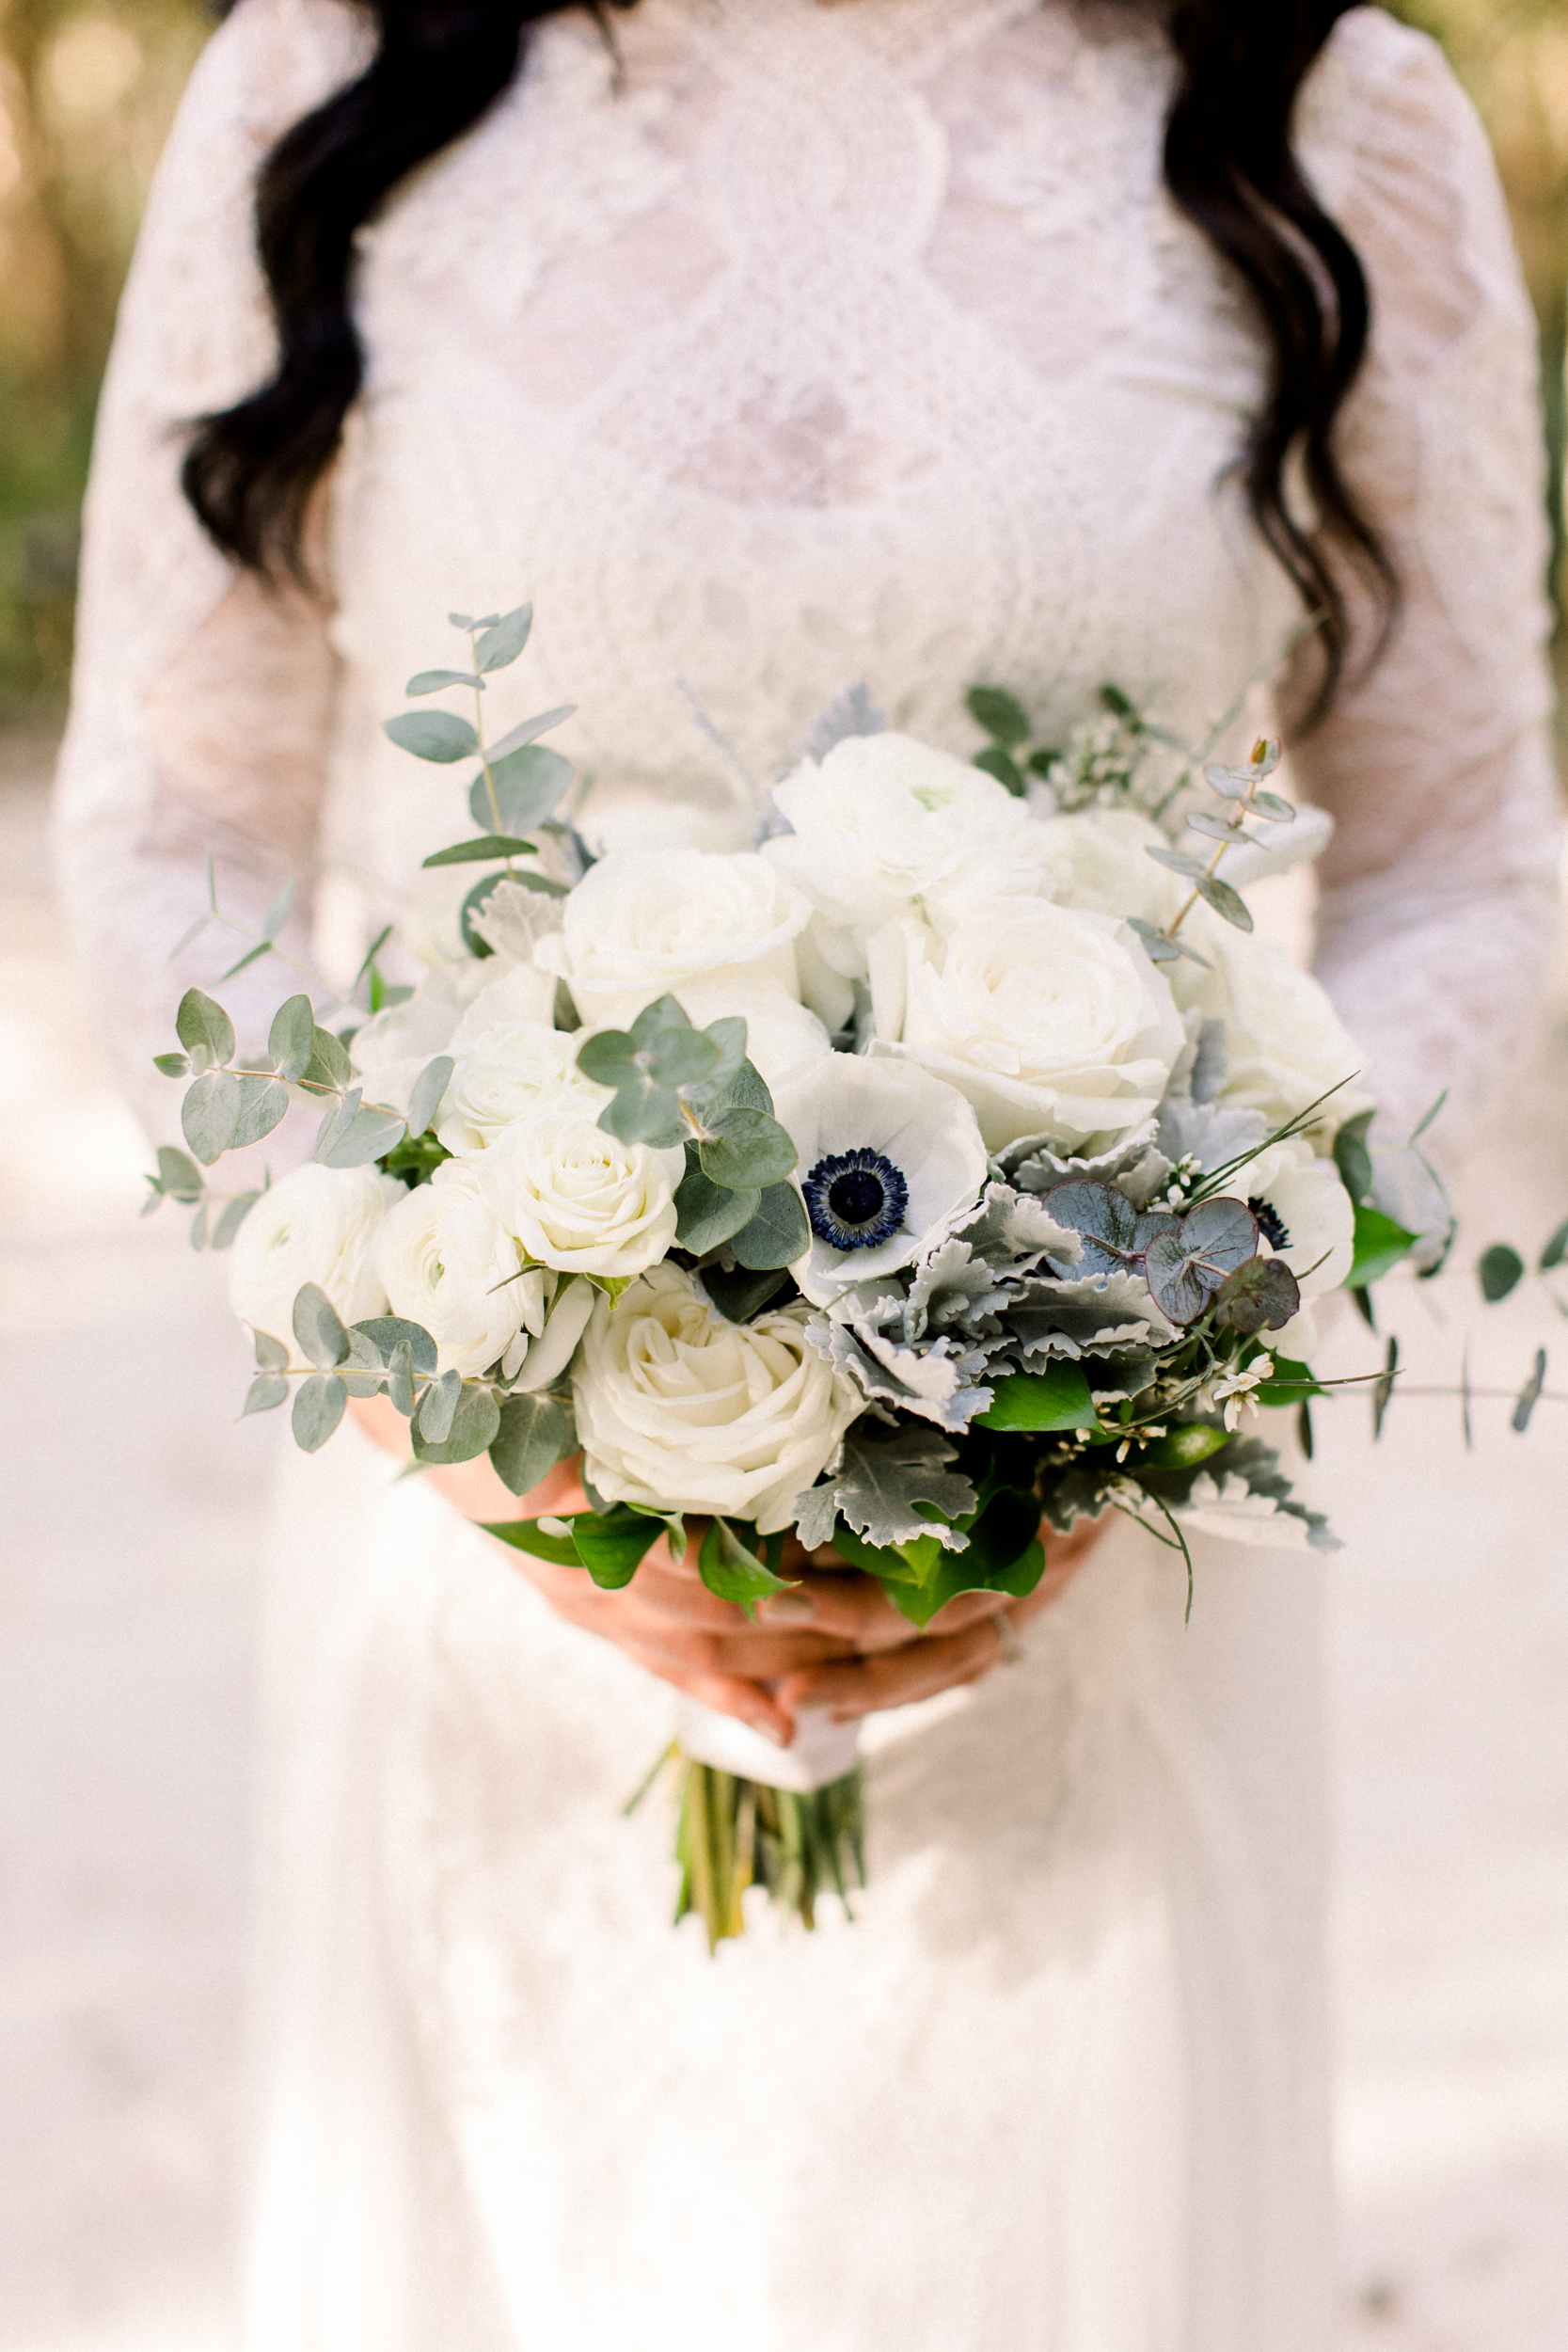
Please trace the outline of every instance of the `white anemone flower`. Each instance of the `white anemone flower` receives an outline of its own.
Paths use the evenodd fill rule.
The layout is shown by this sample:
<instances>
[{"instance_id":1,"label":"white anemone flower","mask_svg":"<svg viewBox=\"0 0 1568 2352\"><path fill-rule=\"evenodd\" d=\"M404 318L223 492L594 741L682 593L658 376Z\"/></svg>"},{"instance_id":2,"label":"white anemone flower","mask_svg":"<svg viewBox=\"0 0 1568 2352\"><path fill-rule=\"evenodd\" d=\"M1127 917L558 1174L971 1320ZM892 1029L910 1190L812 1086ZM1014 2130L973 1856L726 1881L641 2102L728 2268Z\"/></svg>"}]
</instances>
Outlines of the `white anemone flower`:
<instances>
[{"instance_id":1,"label":"white anemone flower","mask_svg":"<svg viewBox=\"0 0 1568 2352\"><path fill-rule=\"evenodd\" d=\"M987 1156L974 1113L961 1094L911 1062L831 1054L818 1060L798 1084L781 1093L774 1109L797 1147L800 1180L814 1236L809 1251L792 1269L801 1291L814 1304L826 1305L847 1288L906 1265L933 1242L952 1218L975 1204L987 1180Z\"/></svg>"},{"instance_id":2,"label":"white anemone flower","mask_svg":"<svg viewBox=\"0 0 1568 2352\"><path fill-rule=\"evenodd\" d=\"M1317 1337L1309 1303L1344 1284L1354 1254L1354 1210L1333 1162L1314 1155L1307 1138L1299 1136L1272 1146L1240 1171L1226 1189L1247 1200L1259 1222L1259 1250L1282 1257L1297 1279L1303 1300L1303 1311L1268 1339L1270 1345L1291 1360L1309 1360Z\"/></svg>"}]
</instances>

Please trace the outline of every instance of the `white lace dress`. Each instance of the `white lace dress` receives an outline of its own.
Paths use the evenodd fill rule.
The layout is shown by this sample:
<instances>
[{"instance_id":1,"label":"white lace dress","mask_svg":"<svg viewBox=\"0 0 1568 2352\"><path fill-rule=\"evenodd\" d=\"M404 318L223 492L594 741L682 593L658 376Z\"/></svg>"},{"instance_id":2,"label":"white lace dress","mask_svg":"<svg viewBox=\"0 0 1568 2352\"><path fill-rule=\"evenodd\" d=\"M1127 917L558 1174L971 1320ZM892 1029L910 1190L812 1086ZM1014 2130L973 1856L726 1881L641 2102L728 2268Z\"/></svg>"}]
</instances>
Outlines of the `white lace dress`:
<instances>
[{"instance_id":1,"label":"white lace dress","mask_svg":"<svg viewBox=\"0 0 1568 2352\"><path fill-rule=\"evenodd\" d=\"M586 14L548 22L517 85L473 134L416 174L361 242L368 376L325 515L333 614L235 580L180 502L177 426L252 385L270 359L246 213L254 164L279 128L356 69L365 35L337 0L244 0L199 63L156 189L123 311L94 467L78 692L61 787L65 868L82 934L158 1136L176 1116L143 1058L170 1037L169 946L199 906L209 843L243 898L293 866L312 881L317 953L352 965L407 880L451 826L446 778L394 753L376 723L442 645L447 609L537 605L519 695L582 707L562 739L594 780L584 821L611 833L655 804L720 840L750 832L752 796L837 691L862 678L897 724L968 750L962 686L991 678L1065 727L1105 678L1196 728L1285 637L1293 607L1224 471L1260 389L1259 342L1228 278L1163 196L1157 156L1170 63L1131 9L1081 19L1056 0L648 0L616 23L623 86ZM1331 2331L1319 1936L1323 1871L1316 1572L1301 1559L1208 1547L1191 1630L1167 1557L1128 1530L1029 1631L1024 1664L875 1726L873 1883L853 1926L757 1933L710 1962L695 1930L671 1931L667 1819L618 1811L668 1731L669 1692L550 1613L509 1561L349 1431L281 1476L272 1644L270 1893L250 2352L1323 2352ZM1405 616L1391 655L1297 755L1295 781L1339 820L1323 880L1322 966L1396 1117L1451 1084L1462 1133L1532 991L1549 915L1552 825L1530 326L1484 140L1432 44L1368 8L1342 20L1303 98L1301 136L1322 191L1360 246L1375 290L1375 355L1345 434L1349 468L1402 564ZM277 993L246 974L226 995L254 1019Z\"/></svg>"}]
</instances>

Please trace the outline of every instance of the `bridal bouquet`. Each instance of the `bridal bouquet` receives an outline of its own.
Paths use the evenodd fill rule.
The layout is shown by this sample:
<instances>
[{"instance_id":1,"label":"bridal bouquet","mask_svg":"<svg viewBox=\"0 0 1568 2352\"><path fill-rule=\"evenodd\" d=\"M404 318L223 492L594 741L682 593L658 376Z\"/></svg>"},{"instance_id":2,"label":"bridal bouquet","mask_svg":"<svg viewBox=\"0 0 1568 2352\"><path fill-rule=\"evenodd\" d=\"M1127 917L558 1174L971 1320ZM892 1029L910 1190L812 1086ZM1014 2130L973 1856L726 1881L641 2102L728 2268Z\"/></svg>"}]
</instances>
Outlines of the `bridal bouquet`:
<instances>
[{"instance_id":1,"label":"bridal bouquet","mask_svg":"<svg viewBox=\"0 0 1568 2352\"><path fill-rule=\"evenodd\" d=\"M231 1301L256 1339L248 1413L291 1403L294 1437L310 1451L330 1438L351 1395L391 1397L421 1464L488 1458L518 1497L579 1449L587 1510L496 1524L501 1540L622 1587L655 1544L694 1541L707 1586L749 1610L785 1584L788 1537L874 1576L916 1628L962 1592L1026 1596L1043 1574L1047 1535L1111 1507L1133 1516L1186 1563L1192 1529L1321 1548L1333 1540L1249 1422L1256 1406L1307 1406L1314 1299L1381 1275L1414 1238L1374 1206L1355 1050L1317 984L1259 941L1228 873L1311 826L1269 787L1275 746L1236 766L1186 767L1157 795L1138 782L1151 734L1119 699L1065 752L1028 749L1028 719L1005 693L977 689L970 705L993 739L976 766L886 729L851 695L773 793L758 846L734 854L675 847L593 856L562 812L573 771L541 739L570 712L555 709L486 740L487 690L525 644L528 610L456 623L471 663L414 677L412 698L462 689L475 718L427 706L388 722L388 735L422 760L470 764L471 834L424 864L484 870L451 892L451 954L411 991L386 988L372 949L359 1005L285 1001L260 1058L241 1061L229 1016L194 988L177 1013L186 1152L164 1151L153 1192L196 1203L200 1232L232 1247ZM809 1721L784 1756L731 1720L682 1704L681 1910L698 1909L712 1938L739 1931L741 1892L756 1880L803 1915L859 1869L861 1821L853 1728ZM201 1168L267 1134L300 1096L325 1108L311 1161L259 1193L215 1201ZM286 892L243 961L280 950Z\"/></svg>"}]
</instances>

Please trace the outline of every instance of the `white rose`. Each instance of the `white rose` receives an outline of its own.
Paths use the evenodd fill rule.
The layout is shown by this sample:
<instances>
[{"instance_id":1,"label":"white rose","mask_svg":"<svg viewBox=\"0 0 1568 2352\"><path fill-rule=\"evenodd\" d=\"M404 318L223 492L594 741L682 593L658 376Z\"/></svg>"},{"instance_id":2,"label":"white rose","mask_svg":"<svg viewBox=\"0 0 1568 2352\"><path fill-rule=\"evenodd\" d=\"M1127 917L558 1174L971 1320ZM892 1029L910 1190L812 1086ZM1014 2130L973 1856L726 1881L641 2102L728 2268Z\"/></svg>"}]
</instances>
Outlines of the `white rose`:
<instances>
[{"instance_id":1,"label":"white rose","mask_svg":"<svg viewBox=\"0 0 1568 2352\"><path fill-rule=\"evenodd\" d=\"M987 1148L993 1152L1024 1136L1041 1135L1076 1149L1097 1136L1108 1143L1152 1114L1185 1042L1185 1030L1166 984L1126 927L1106 916L1037 901L998 899L970 912L944 944L920 926L903 924L892 953L874 942L872 982L877 1032L962 1092L974 1105Z\"/></svg>"},{"instance_id":2,"label":"white rose","mask_svg":"<svg viewBox=\"0 0 1568 2352\"><path fill-rule=\"evenodd\" d=\"M987 1178L987 1156L973 1109L963 1095L910 1061L832 1054L777 1099L776 1112L797 1148L799 1175L813 1233L809 1253L792 1268L800 1288L813 1302L825 1305L846 1288L906 1265L932 1246L947 1220L976 1203Z\"/></svg>"},{"instance_id":3,"label":"white rose","mask_svg":"<svg viewBox=\"0 0 1568 2352\"><path fill-rule=\"evenodd\" d=\"M369 1167L341 1171L312 1164L297 1168L260 1197L241 1226L230 1261L230 1299L235 1312L253 1328L291 1344L294 1300L300 1289L312 1281L324 1291L345 1326L385 1312L386 1293L374 1263L373 1246L387 1211L403 1197L404 1186Z\"/></svg>"},{"instance_id":4,"label":"white rose","mask_svg":"<svg viewBox=\"0 0 1568 2352\"><path fill-rule=\"evenodd\" d=\"M590 1081L576 1066L577 1040L537 1020L501 1022L466 1037L461 1033L451 1041L455 1065L443 1098L436 1131L439 1143L454 1153L482 1152L514 1122L538 1109L568 1105L595 1119L611 1091Z\"/></svg>"},{"instance_id":5,"label":"white rose","mask_svg":"<svg viewBox=\"0 0 1568 2352\"><path fill-rule=\"evenodd\" d=\"M805 970L807 998L835 1028L848 1016L847 979L864 975L864 945L871 933L912 910L943 934L976 898L1035 888L1031 827L1025 806L987 772L901 734L848 738L773 787L774 803L795 830L765 843L763 853L816 909Z\"/></svg>"},{"instance_id":6,"label":"white rose","mask_svg":"<svg viewBox=\"0 0 1568 2352\"><path fill-rule=\"evenodd\" d=\"M464 963L442 966L420 982L410 998L367 1020L351 1040L349 1050L354 1070L363 1087L365 1099L405 1112L413 1085L432 1058L446 1051L467 1007L485 987L486 961L468 958Z\"/></svg>"},{"instance_id":7,"label":"white rose","mask_svg":"<svg viewBox=\"0 0 1568 2352\"><path fill-rule=\"evenodd\" d=\"M773 1093L796 1081L832 1050L830 1038L821 1019L782 991L759 992L737 1002L726 983L689 985L682 989L680 1000L689 1018L699 1029L724 1016L740 1014L747 1023L746 1054Z\"/></svg>"},{"instance_id":8,"label":"white rose","mask_svg":"<svg viewBox=\"0 0 1568 2352\"><path fill-rule=\"evenodd\" d=\"M545 1324L546 1279L537 1269L525 1270L525 1257L485 1194L473 1163L454 1159L440 1166L430 1182L414 1188L389 1212L376 1240L376 1263L393 1313L422 1326L436 1342L439 1369L475 1376L507 1356L522 1333L538 1336Z\"/></svg>"},{"instance_id":9,"label":"white rose","mask_svg":"<svg viewBox=\"0 0 1568 2352\"><path fill-rule=\"evenodd\" d=\"M1186 960L1165 967L1177 1003L1224 1022L1227 1063L1219 1099L1228 1105L1258 1109L1271 1131L1291 1120L1339 1082L1366 1073L1367 1059L1344 1027L1322 985L1270 942L1239 931L1200 907L1187 919L1195 946L1211 961L1207 971ZM1372 1098L1357 1087L1345 1087L1326 1102L1310 1133L1324 1137Z\"/></svg>"},{"instance_id":10,"label":"white rose","mask_svg":"<svg viewBox=\"0 0 1568 2352\"><path fill-rule=\"evenodd\" d=\"M566 982L586 1026L627 1026L639 1011L668 993L687 1007L688 993L697 988L729 1013L744 1013L757 998L800 1000L794 941L810 918L810 905L760 855L680 850L646 855L614 853L594 866L565 903L563 932L538 942L536 962Z\"/></svg>"},{"instance_id":11,"label":"white rose","mask_svg":"<svg viewBox=\"0 0 1568 2352\"><path fill-rule=\"evenodd\" d=\"M753 1522L767 1534L789 1525L796 1498L837 1459L844 1433L863 1406L857 1391L813 1350L805 1332L809 1311L800 1304L737 1327L716 1315L687 1273L664 1264L632 1286L610 1312L606 1300L597 1307L583 1343L573 1386L588 1479L608 1499Z\"/></svg>"},{"instance_id":12,"label":"white rose","mask_svg":"<svg viewBox=\"0 0 1568 2352\"><path fill-rule=\"evenodd\" d=\"M526 1257L557 1270L625 1279L661 1261L673 1243L677 1217L673 1196L685 1172L685 1152L626 1143L599 1127L594 1117L567 1109L539 1111L509 1127L473 1166L494 1213Z\"/></svg>"},{"instance_id":13,"label":"white rose","mask_svg":"<svg viewBox=\"0 0 1568 2352\"><path fill-rule=\"evenodd\" d=\"M1163 927L1174 918L1189 892L1179 877L1146 854L1148 848L1168 848L1167 837L1154 822L1135 811L1092 810L1043 819L1035 826L1035 850L1040 894L1060 904L1124 918L1137 916Z\"/></svg>"}]
</instances>

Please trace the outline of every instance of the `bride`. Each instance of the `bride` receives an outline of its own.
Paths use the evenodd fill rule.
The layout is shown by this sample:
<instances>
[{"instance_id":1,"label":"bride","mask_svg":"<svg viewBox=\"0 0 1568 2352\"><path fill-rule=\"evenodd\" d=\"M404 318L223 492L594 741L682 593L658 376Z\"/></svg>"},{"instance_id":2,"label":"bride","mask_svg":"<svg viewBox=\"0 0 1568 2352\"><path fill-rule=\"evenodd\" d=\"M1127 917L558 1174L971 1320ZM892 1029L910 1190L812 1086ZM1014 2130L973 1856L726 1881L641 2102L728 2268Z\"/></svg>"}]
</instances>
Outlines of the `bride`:
<instances>
[{"instance_id":1,"label":"bride","mask_svg":"<svg viewBox=\"0 0 1568 2352\"><path fill-rule=\"evenodd\" d=\"M647 0L616 13L487 0L241 0L198 63L151 200L103 396L61 828L75 919L156 1135L173 1117L147 1058L169 1041L169 948L201 903L209 847L235 900L301 872L300 940L346 977L389 914L429 948L441 914L397 893L447 827L446 802L379 733L451 608L535 603L531 702L569 702L589 834L743 845L765 781L857 678L898 726L969 754L963 686L994 681L1064 730L1107 679L1196 735L1310 610L1323 624L1280 687L1297 787L1338 818L1322 876L1319 968L1361 1040L1394 1137L1448 1085L1449 1132L1472 1129L1535 980L1549 916L1553 827L1531 327L1482 134L1433 45L1373 8L1256 0ZM1054 1551L1047 1590L1003 1624L970 1601L917 1639L863 1585L812 1577L753 1629L674 1563L619 1596L502 1549L467 1523L516 1506L476 1470L411 1483L364 1428L281 1472L269 1620L263 1990L249 2352L1323 2352L1333 2335L1324 2101L1320 1581L1308 1559L1205 1546L1192 1628L1164 1556L1132 1528ZM718 1956L669 1924L668 1822L619 1808L667 1736L674 1683L784 1739L803 1698L869 1717L873 1883L856 1915L806 1936L768 1922ZM261 965L225 992L258 1025L275 999Z\"/></svg>"}]
</instances>

